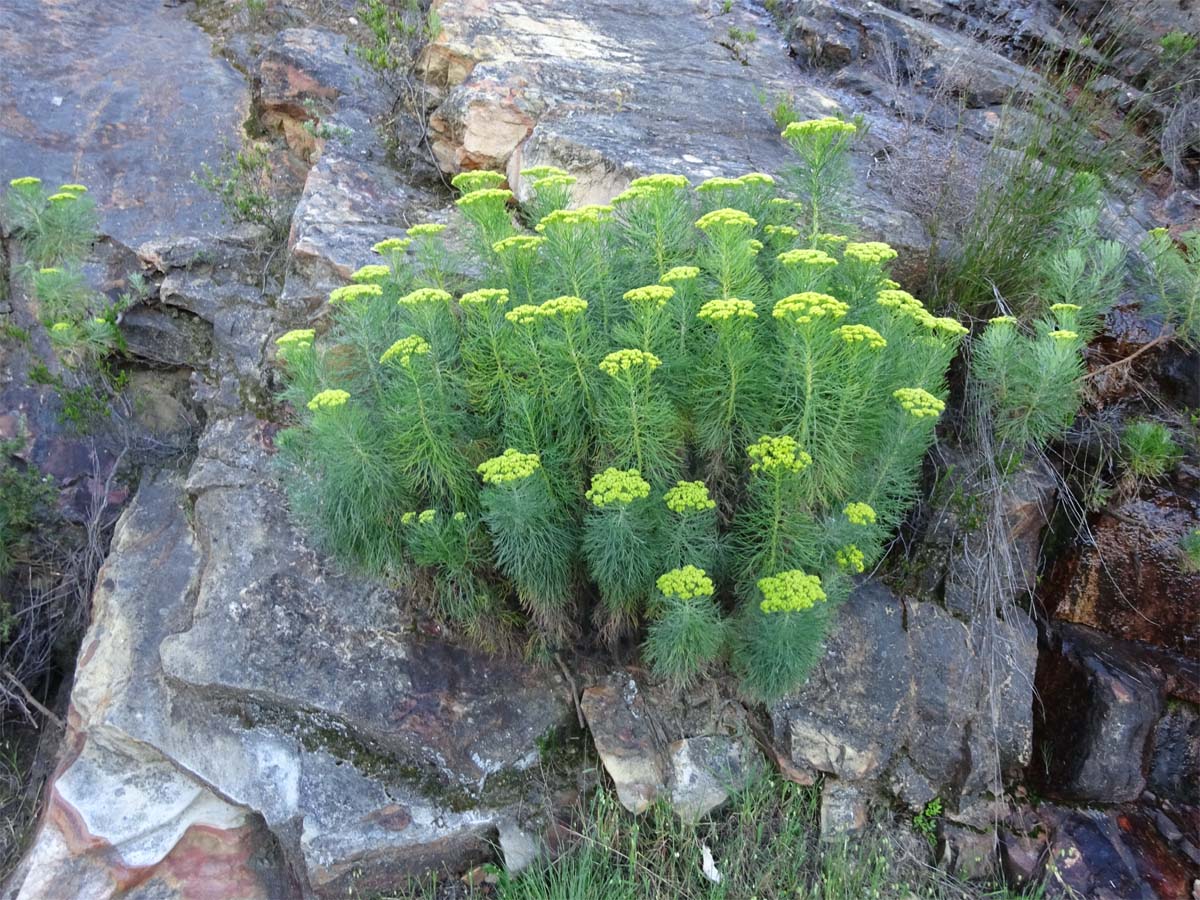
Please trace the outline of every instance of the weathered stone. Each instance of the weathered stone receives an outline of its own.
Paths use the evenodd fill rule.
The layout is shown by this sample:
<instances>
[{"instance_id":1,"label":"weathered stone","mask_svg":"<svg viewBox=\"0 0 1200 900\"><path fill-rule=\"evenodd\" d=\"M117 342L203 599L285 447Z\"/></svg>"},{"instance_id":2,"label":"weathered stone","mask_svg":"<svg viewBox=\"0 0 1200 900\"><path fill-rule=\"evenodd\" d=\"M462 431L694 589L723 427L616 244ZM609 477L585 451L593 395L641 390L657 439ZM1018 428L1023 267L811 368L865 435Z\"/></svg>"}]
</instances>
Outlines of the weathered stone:
<instances>
[{"instance_id":1,"label":"weathered stone","mask_svg":"<svg viewBox=\"0 0 1200 900\"><path fill-rule=\"evenodd\" d=\"M669 769L664 755L665 741L635 679L629 676L625 679L610 679L604 684L587 688L583 693L581 706L602 764L614 784L619 802L632 813L644 812L666 788Z\"/></svg>"},{"instance_id":2,"label":"weathered stone","mask_svg":"<svg viewBox=\"0 0 1200 900\"><path fill-rule=\"evenodd\" d=\"M1104 636L1082 626L1062 625L1056 629L1054 645L1043 652L1038 669L1038 694L1045 700L1039 715L1037 740L1045 755L1045 788L1058 796L1071 799L1117 802L1135 799L1145 787L1149 740L1163 706L1163 682L1157 671L1110 648Z\"/></svg>"},{"instance_id":3,"label":"weathered stone","mask_svg":"<svg viewBox=\"0 0 1200 900\"><path fill-rule=\"evenodd\" d=\"M693 822L722 805L732 795L743 789L763 772L761 756L752 743L744 739L717 735L708 735L677 741L668 748L671 766L670 793L672 806L684 821Z\"/></svg>"},{"instance_id":4,"label":"weathered stone","mask_svg":"<svg viewBox=\"0 0 1200 900\"><path fill-rule=\"evenodd\" d=\"M823 840L832 840L852 836L860 832L867 826L868 820L867 797L862 787L852 782L844 782L834 779L826 780L822 789L820 815L820 833Z\"/></svg>"},{"instance_id":5,"label":"weathered stone","mask_svg":"<svg viewBox=\"0 0 1200 900\"><path fill-rule=\"evenodd\" d=\"M943 823L939 849L939 866L962 879L972 880L994 879L999 868L997 835L992 831L982 832L950 823Z\"/></svg>"},{"instance_id":6,"label":"weathered stone","mask_svg":"<svg viewBox=\"0 0 1200 900\"><path fill-rule=\"evenodd\" d=\"M1200 780L1196 777L1200 769L1200 713L1194 705L1178 700L1169 700L1163 716L1154 727L1151 745L1151 763L1147 786L1160 796L1185 804L1200 805Z\"/></svg>"},{"instance_id":7,"label":"weathered stone","mask_svg":"<svg viewBox=\"0 0 1200 900\"><path fill-rule=\"evenodd\" d=\"M120 318L121 333L125 341L127 352L148 361L169 366L183 366L195 369L206 368L210 360L212 337L212 326L191 316L167 309L140 305L125 311Z\"/></svg>"}]
</instances>

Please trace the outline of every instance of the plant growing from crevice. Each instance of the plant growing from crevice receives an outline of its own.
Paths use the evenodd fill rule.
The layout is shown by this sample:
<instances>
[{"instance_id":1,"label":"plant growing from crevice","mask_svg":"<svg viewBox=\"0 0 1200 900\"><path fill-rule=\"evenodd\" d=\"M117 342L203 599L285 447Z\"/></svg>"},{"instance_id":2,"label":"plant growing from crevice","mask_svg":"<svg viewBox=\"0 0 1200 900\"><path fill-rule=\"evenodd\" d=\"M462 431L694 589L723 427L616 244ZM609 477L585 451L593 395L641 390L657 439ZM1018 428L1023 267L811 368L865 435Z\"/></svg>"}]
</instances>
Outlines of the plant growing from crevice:
<instances>
[{"instance_id":1,"label":"plant growing from crevice","mask_svg":"<svg viewBox=\"0 0 1200 900\"><path fill-rule=\"evenodd\" d=\"M251 224L264 229L267 243L271 246L278 246L286 239L290 223L292 203L280 194L273 182L273 173L269 146L265 144L252 144L240 150L226 149L217 167L202 163L200 172L192 175L193 181L216 196L221 202L226 220L232 224Z\"/></svg>"},{"instance_id":2,"label":"plant growing from crevice","mask_svg":"<svg viewBox=\"0 0 1200 900\"><path fill-rule=\"evenodd\" d=\"M825 230L846 198L809 170L842 180L853 124L827 119L814 128L792 130L802 196L780 196L775 179L763 173L713 178L693 188L679 175L636 178L611 204L568 209L570 176L545 166L521 173L535 193L514 220L511 196L496 173L463 173L455 181L478 276L465 278L447 263L441 226L424 225L376 246L381 262L364 267L330 297L331 327L323 338L306 329L281 336L278 355L294 420L277 441L293 512L340 559L404 584L441 618L476 636L510 628L519 614L530 625L530 649L551 651L586 632L609 639L643 633L646 658L661 677L681 685L728 659L749 695L768 700L796 687L819 657L826 626L856 577L876 562L915 494L920 465L944 406L946 372L967 330L955 320L936 316L886 277L896 251L879 242L854 242Z\"/></svg>"},{"instance_id":3,"label":"plant growing from crevice","mask_svg":"<svg viewBox=\"0 0 1200 900\"><path fill-rule=\"evenodd\" d=\"M1129 423L1122 432L1120 442L1122 459L1127 474L1135 483L1140 484L1161 479L1175 466L1181 455L1180 449L1173 439L1170 430L1162 424L1150 421L1142 420Z\"/></svg>"}]
</instances>

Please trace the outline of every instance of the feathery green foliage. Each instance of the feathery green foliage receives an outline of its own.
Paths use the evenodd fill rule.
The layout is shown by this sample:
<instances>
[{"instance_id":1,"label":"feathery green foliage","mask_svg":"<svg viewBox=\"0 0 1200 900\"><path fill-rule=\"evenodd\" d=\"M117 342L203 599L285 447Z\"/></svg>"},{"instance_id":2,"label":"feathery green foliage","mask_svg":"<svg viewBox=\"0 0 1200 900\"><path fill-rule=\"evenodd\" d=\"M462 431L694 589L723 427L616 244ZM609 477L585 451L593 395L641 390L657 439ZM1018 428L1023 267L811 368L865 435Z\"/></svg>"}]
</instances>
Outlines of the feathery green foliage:
<instances>
[{"instance_id":1,"label":"feathery green foliage","mask_svg":"<svg viewBox=\"0 0 1200 900\"><path fill-rule=\"evenodd\" d=\"M1148 235L1141 248L1147 262L1149 307L1163 316L1174 329L1178 340L1193 351L1200 350L1200 229L1183 233L1178 243L1172 240L1166 229L1154 229Z\"/></svg>"},{"instance_id":2,"label":"feathery green foliage","mask_svg":"<svg viewBox=\"0 0 1200 900\"><path fill-rule=\"evenodd\" d=\"M575 636L588 620L608 639L628 634L647 621L646 655L659 674L683 683L728 656L755 697L772 698L796 686L817 658L832 608L848 594L851 578L879 559L885 539L907 509L943 403L946 370L967 330L952 319L936 317L886 277L894 249L828 233L854 125L825 119L813 127L790 127L786 136L797 151L800 200L777 196L776 179L762 173L711 179L693 189L681 175L639 177L609 205L567 209L571 177L548 166L521 173L532 195L513 217L512 195L494 173L468 172L454 178L481 276L470 281L451 275L438 226L417 226L376 248L383 262L362 269L330 298L332 328L320 341L308 330L279 338L279 358L296 421L279 440L293 511L343 560L406 583L451 620L479 613L489 624L470 633L498 635L513 620L513 599L550 646ZM414 545L413 515L464 529L434 554ZM663 578L675 570L699 572L710 588L703 596L663 590Z\"/></svg>"},{"instance_id":3,"label":"feathery green foliage","mask_svg":"<svg viewBox=\"0 0 1200 900\"><path fill-rule=\"evenodd\" d=\"M1181 456L1180 449L1172 438L1170 430L1164 425L1149 421L1137 421L1127 425L1121 434L1121 455L1129 474L1138 481L1152 481L1163 477L1176 463Z\"/></svg>"}]
</instances>

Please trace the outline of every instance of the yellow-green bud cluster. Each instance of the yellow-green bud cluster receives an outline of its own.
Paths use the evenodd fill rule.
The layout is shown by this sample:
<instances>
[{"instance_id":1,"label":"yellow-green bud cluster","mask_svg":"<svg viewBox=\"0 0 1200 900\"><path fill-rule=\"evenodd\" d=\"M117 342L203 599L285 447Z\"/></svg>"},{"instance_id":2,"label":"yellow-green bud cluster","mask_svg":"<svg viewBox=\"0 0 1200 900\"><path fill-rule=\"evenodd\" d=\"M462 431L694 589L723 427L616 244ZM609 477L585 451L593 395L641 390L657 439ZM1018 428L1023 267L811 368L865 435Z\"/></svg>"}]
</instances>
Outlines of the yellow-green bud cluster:
<instances>
[{"instance_id":1,"label":"yellow-green bud cluster","mask_svg":"<svg viewBox=\"0 0 1200 900\"><path fill-rule=\"evenodd\" d=\"M350 398L350 394L344 390L334 389L328 389L320 392L311 398L307 405L310 410L315 412L319 411L336 409L344 405Z\"/></svg>"},{"instance_id":2,"label":"yellow-green bud cluster","mask_svg":"<svg viewBox=\"0 0 1200 900\"><path fill-rule=\"evenodd\" d=\"M401 525L408 526L414 524L416 520L416 513L412 511L409 511L402 514L400 518Z\"/></svg>"},{"instance_id":3,"label":"yellow-green bud cluster","mask_svg":"<svg viewBox=\"0 0 1200 900\"><path fill-rule=\"evenodd\" d=\"M21 188L38 186L42 184L41 179L33 176L25 176L16 178L9 180L10 187L19 189Z\"/></svg>"},{"instance_id":4,"label":"yellow-green bud cluster","mask_svg":"<svg viewBox=\"0 0 1200 900\"><path fill-rule=\"evenodd\" d=\"M990 318L988 324L996 326L1014 326L1017 324L1017 320L1014 316L1008 315L1003 315Z\"/></svg>"},{"instance_id":5,"label":"yellow-green bud cluster","mask_svg":"<svg viewBox=\"0 0 1200 900\"><path fill-rule=\"evenodd\" d=\"M692 565L686 565L662 574L656 581L656 586L663 596L683 600L689 600L712 596L714 589L713 581L704 570Z\"/></svg>"},{"instance_id":6,"label":"yellow-green bud cluster","mask_svg":"<svg viewBox=\"0 0 1200 900\"><path fill-rule=\"evenodd\" d=\"M466 195L489 189L495 189L505 181L505 176L501 173L485 170L478 170L459 173L452 178L451 183L454 188Z\"/></svg>"},{"instance_id":7,"label":"yellow-green bud cluster","mask_svg":"<svg viewBox=\"0 0 1200 900\"><path fill-rule=\"evenodd\" d=\"M1083 308L1079 305L1071 303L1056 303L1050 306L1050 311L1057 313L1074 313L1079 311Z\"/></svg>"},{"instance_id":8,"label":"yellow-green bud cluster","mask_svg":"<svg viewBox=\"0 0 1200 900\"><path fill-rule=\"evenodd\" d=\"M812 463L811 455L801 449L797 441L789 435L780 436L764 436L747 448L747 454L752 459L751 471L772 474L799 473Z\"/></svg>"},{"instance_id":9,"label":"yellow-green bud cluster","mask_svg":"<svg viewBox=\"0 0 1200 900\"><path fill-rule=\"evenodd\" d=\"M696 227L703 231L707 231L713 228L752 228L756 226L756 220L744 211L730 208L722 208L707 213L695 222Z\"/></svg>"},{"instance_id":10,"label":"yellow-green bud cluster","mask_svg":"<svg viewBox=\"0 0 1200 900\"><path fill-rule=\"evenodd\" d=\"M48 200L52 203L64 203L74 201L80 196L72 192L58 192L49 196Z\"/></svg>"},{"instance_id":11,"label":"yellow-green bud cluster","mask_svg":"<svg viewBox=\"0 0 1200 900\"><path fill-rule=\"evenodd\" d=\"M577 179L569 174L553 174L533 180L531 184L535 190L545 190L556 187L568 187L576 183Z\"/></svg>"},{"instance_id":12,"label":"yellow-green bud cluster","mask_svg":"<svg viewBox=\"0 0 1200 900\"><path fill-rule=\"evenodd\" d=\"M861 550L855 545L848 545L837 551L835 555L837 564L843 569L852 573L862 573L865 568L865 557Z\"/></svg>"},{"instance_id":13,"label":"yellow-green bud cluster","mask_svg":"<svg viewBox=\"0 0 1200 900\"><path fill-rule=\"evenodd\" d=\"M509 290L501 288L484 288L464 294L459 301L461 305L470 306L479 306L492 304L503 305L509 301Z\"/></svg>"},{"instance_id":14,"label":"yellow-green bud cluster","mask_svg":"<svg viewBox=\"0 0 1200 900\"><path fill-rule=\"evenodd\" d=\"M931 330L950 337L960 337L967 334L969 330L957 320L951 317L937 317L930 316L921 318L921 323Z\"/></svg>"},{"instance_id":15,"label":"yellow-green bud cluster","mask_svg":"<svg viewBox=\"0 0 1200 900\"><path fill-rule=\"evenodd\" d=\"M417 519L418 524L427 525L434 523L437 515L436 510L432 509L425 509L418 514Z\"/></svg>"},{"instance_id":16,"label":"yellow-green bud cluster","mask_svg":"<svg viewBox=\"0 0 1200 900\"><path fill-rule=\"evenodd\" d=\"M611 467L592 477L591 487L585 494L586 499L599 509L614 505L628 505L636 500L646 498L650 492L650 484L641 477L637 469L622 470Z\"/></svg>"},{"instance_id":17,"label":"yellow-green bud cluster","mask_svg":"<svg viewBox=\"0 0 1200 900\"><path fill-rule=\"evenodd\" d=\"M540 316L550 318L570 318L585 312L588 306L586 301L576 296L566 295L544 301L538 308Z\"/></svg>"},{"instance_id":18,"label":"yellow-green bud cluster","mask_svg":"<svg viewBox=\"0 0 1200 900\"><path fill-rule=\"evenodd\" d=\"M775 180L771 175L760 172L749 172L738 177L737 181L744 185L767 186L775 186Z\"/></svg>"},{"instance_id":19,"label":"yellow-green bud cluster","mask_svg":"<svg viewBox=\"0 0 1200 900\"><path fill-rule=\"evenodd\" d=\"M513 196L511 190L496 188L482 188L466 193L454 202L461 208L468 209L478 205L482 205L494 202L499 202L506 205Z\"/></svg>"},{"instance_id":20,"label":"yellow-green bud cluster","mask_svg":"<svg viewBox=\"0 0 1200 900\"><path fill-rule=\"evenodd\" d=\"M798 238L800 233L798 229L792 226L784 225L768 225L764 227L764 232L770 236L781 237L787 239L794 239Z\"/></svg>"},{"instance_id":21,"label":"yellow-green bud cluster","mask_svg":"<svg viewBox=\"0 0 1200 900\"><path fill-rule=\"evenodd\" d=\"M862 526L867 526L874 525L877 520L876 512L870 505L862 502L851 502L845 506L843 513L851 524Z\"/></svg>"},{"instance_id":22,"label":"yellow-green bud cluster","mask_svg":"<svg viewBox=\"0 0 1200 900\"><path fill-rule=\"evenodd\" d=\"M407 234L411 237L418 237L435 236L440 234L448 227L444 224L438 223L423 223L414 225L407 229Z\"/></svg>"},{"instance_id":23,"label":"yellow-green bud cluster","mask_svg":"<svg viewBox=\"0 0 1200 900\"><path fill-rule=\"evenodd\" d=\"M636 189L645 189L659 190L663 189L676 190L685 188L689 185L686 177L677 174L665 173L657 173L637 178L630 182L629 187Z\"/></svg>"},{"instance_id":24,"label":"yellow-green bud cluster","mask_svg":"<svg viewBox=\"0 0 1200 900\"><path fill-rule=\"evenodd\" d=\"M88 188L84 185L76 183L69 183L67 184L60 185L59 190L61 192L65 192L79 194L88 193Z\"/></svg>"},{"instance_id":25,"label":"yellow-green bud cluster","mask_svg":"<svg viewBox=\"0 0 1200 900\"><path fill-rule=\"evenodd\" d=\"M851 242L847 243L843 252L844 258L851 259L861 263L873 265L880 265L897 257L898 253L888 243L871 241L873 242Z\"/></svg>"},{"instance_id":26,"label":"yellow-green bud cluster","mask_svg":"<svg viewBox=\"0 0 1200 900\"><path fill-rule=\"evenodd\" d=\"M396 341L380 357L380 363L387 364L393 361L397 361L407 369L411 364L412 357L416 355L427 355L431 349L427 341L417 335L410 335Z\"/></svg>"},{"instance_id":27,"label":"yellow-green bud cluster","mask_svg":"<svg viewBox=\"0 0 1200 900\"><path fill-rule=\"evenodd\" d=\"M623 299L635 305L650 308L662 308L675 294L674 288L661 284L655 284L632 289L623 293Z\"/></svg>"},{"instance_id":28,"label":"yellow-green bud cluster","mask_svg":"<svg viewBox=\"0 0 1200 900\"><path fill-rule=\"evenodd\" d=\"M893 396L899 403L901 407L916 418L937 418L945 408L944 402L927 391L921 388L900 388L893 392Z\"/></svg>"},{"instance_id":29,"label":"yellow-green bud cluster","mask_svg":"<svg viewBox=\"0 0 1200 900\"><path fill-rule=\"evenodd\" d=\"M404 238L392 237L378 242L373 245L372 249L376 254L384 255L405 252L412 242L411 238Z\"/></svg>"},{"instance_id":30,"label":"yellow-green bud cluster","mask_svg":"<svg viewBox=\"0 0 1200 900\"><path fill-rule=\"evenodd\" d=\"M539 180L555 176L567 176L568 172L560 167L549 165L539 165L530 167L520 170L520 174L521 178L533 181Z\"/></svg>"},{"instance_id":31,"label":"yellow-green bud cluster","mask_svg":"<svg viewBox=\"0 0 1200 900\"><path fill-rule=\"evenodd\" d=\"M665 284L669 284L675 282L692 280L698 277L700 273L700 268L693 266L677 266L670 269L662 275L660 281Z\"/></svg>"},{"instance_id":32,"label":"yellow-green bud cluster","mask_svg":"<svg viewBox=\"0 0 1200 900\"><path fill-rule=\"evenodd\" d=\"M661 360L654 354L638 349L622 349L608 354L599 364L599 368L608 375L615 377L634 368L644 367L651 372L658 368L661 364Z\"/></svg>"},{"instance_id":33,"label":"yellow-green bud cluster","mask_svg":"<svg viewBox=\"0 0 1200 900\"><path fill-rule=\"evenodd\" d=\"M715 508L715 502L710 496L704 481L678 481L675 486L665 492L663 498L666 505L671 511L680 514L705 511Z\"/></svg>"},{"instance_id":34,"label":"yellow-green bud cluster","mask_svg":"<svg viewBox=\"0 0 1200 900\"><path fill-rule=\"evenodd\" d=\"M521 325L529 325L534 324L540 320L541 314L541 310L539 306L530 304L522 304L505 313L505 319L512 324Z\"/></svg>"},{"instance_id":35,"label":"yellow-green bud cluster","mask_svg":"<svg viewBox=\"0 0 1200 900\"><path fill-rule=\"evenodd\" d=\"M764 246L762 242L756 239L752 239L748 241L747 245L752 255L757 256Z\"/></svg>"},{"instance_id":36,"label":"yellow-green bud cluster","mask_svg":"<svg viewBox=\"0 0 1200 900\"><path fill-rule=\"evenodd\" d=\"M809 291L791 295L776 302L772 312L774 318L793 324L807 324L817 319L826 317L836 319L843 317L849 310L849 306L829 295L817 292Z\"/></svg>"},{"instance_id":37,"label":"yellow-green bud cluster","mask_svg":"<svg viewBox=\"0 0 1200 900\"><path fill-rule=\"evenodd\" d=\"M495 242L492 246L493 253L502 254L510 252L534 252L547 240L543 237L528 235L514 235Z\"/></svg>"},{"instance_id":38,"label":"yellow-green bud cluster","mask_svg":"<svg viewBox=\"0 0 1200 900\"><path fill-rule=\"evenodd\" d=\"M477 469L484 483L498 485L514 482L529 477L541 467L539 454L533 453L524 453L510 447L503 453L480 464Z\"/></svg>"},{"instance_id":39,"label":"yellow-green bud cluster","mask_svg":"<svg viewBox=\"0 0 1200 900\"><path fill-rule=\"evenodd\" d=\"M776 575L763 578L758 581L757 585L764 598L759 605L764 613L797 612L812 608L816 602L822 602L827 599L818 576L807 574L800 570L787 570Z\"/></svg>"},{"instance_id":40,"label":"yellow-green bud cluster","mask_svg":"<svg viewBox=\"0 0 1200 900\"><path fill-rule=\"evenodd\" d=\"M1070 330L1054 330L1049 333L1051 338L1057 341L1064 342L1071 342L1077 340L1079 336L1077 332Z\"/></svg>"},{"instance_id":41,"label":"yellow-green bud cluster","mask_svg":"<svg viewBox=\"0 0 1200 900\"><path fill-rule=\"evenodd\" d=\"M791 122L786 126L781 135L786 141L828 136L852 135L858 130L853 123L831 116L810 120Z\"/></svg>"},{"instance_id":42,"label":"yellow-green bud cluster","mask_svg":"<svg viewBox=\"0 0 1200 900\"><path fill-rule=\"evenodd\" d=\"M311 348L315 337L314 329L296 329L288 332L276 339L275 343L278 348L278 356L286 361L292 356L306 352Z\"/></svg>"},{"instance_id":43,"label":"yellow-green bud cluster","mask_svg":"<svg viewBox=\"0 0 1200 900\"><path fill-rule=\"evenodd\" d=\"M697 185L696 190L700 193L705 193L723 189L741 188L742 184L738 179L720 176L709 178Z\"/></svg>"},{"instance_id":44,"label":"yellow-green bud cluster","mask_svg":"<svg viewBox=\"0 0 1200 900\"><path fill-rule=\"evenodd\" d=\"M742 318L753 319L757 318L755 304L751 301L733 298L725 298L706 302L702 305L697 313L697 318L705 321L716 322Z\"/></svg>"},{"instance_id":45,"label":"yellow-green bud cluster","mask_svg":"<svg viewBox=\"0 0 1200 900\"><path fill-rule=\"evenodd\" d=\"M881 349L887 346L887 340L877 331L869 326L862 324L849 324L838 327L837 332L844 341L849 344L863 343L868 349Z\"/></svg>"},{"instance_id":46,"label":"yellow-green bud cluster","mask_svg":"<svg viewBox=\"0 0 1200 900\"><path fill-rule=\"evenodd\" d=\"M52 333L60 334L71 331L74 327L70 322L60 321L54 323L50 329Z\"/></svg>"},{"instance_id":47,"label":"yellow-green bud cluster","mask_svg":"<svg viewBox=\"0 0 1200 900\"><path fill-rule=\"evenodd\" d=\"M389 266L381 264L369 264L361 267L350 275L350 280L356 284L365 284L376 283L385 279L390 275L391 271Z\"/></svg>"},{"instance_id":48,"label":"yellow-green bud cluster","mask_svg":"<svg viewBox=\"0 0 1200 900\"><path fill-rule=\"evenodd\" d=\"M413 307L425 304L439 304L448 303L452 300L452 296L444 290L437 288L426 288L417 289L402 297L398 301L398 305L406 307Z\"/></svg>"},{"instance_id":49,"label":"yellow-green bud cluster","mask_svg":"<svg viewBox=\"0 0 1200 900\"><path fill-rule=\"evenodd\" d=\"M329 303L334 305L355 302L369 298L382 296L382 287L376 284L351 284L333 290L329 296Z\"/></svg>"},{"instance_id":50,"label":"yellow-green bud cluster","mask_svg":"<svg viewBox=\"0 0 1200 900\"><path fill-rule=\"evenodd\" d=\"M932 318L921 302L910 293L901 289L888 288L878 292L876 301L879 305L916 320L922 322Z\"/></svg>"},{"instance_id":51,"label":"yellow-green bud cluster","mask_svg":"<svg viewBox=\"0 0 1200 900\"><path fill-rule=\"evenodd\" d=\"M560 209L552 211L542 218L534 229L540 233L557 225L572 226L597 224L613 212L613 206L590 204L574 209Z\"/></svg>"}]
</instances>

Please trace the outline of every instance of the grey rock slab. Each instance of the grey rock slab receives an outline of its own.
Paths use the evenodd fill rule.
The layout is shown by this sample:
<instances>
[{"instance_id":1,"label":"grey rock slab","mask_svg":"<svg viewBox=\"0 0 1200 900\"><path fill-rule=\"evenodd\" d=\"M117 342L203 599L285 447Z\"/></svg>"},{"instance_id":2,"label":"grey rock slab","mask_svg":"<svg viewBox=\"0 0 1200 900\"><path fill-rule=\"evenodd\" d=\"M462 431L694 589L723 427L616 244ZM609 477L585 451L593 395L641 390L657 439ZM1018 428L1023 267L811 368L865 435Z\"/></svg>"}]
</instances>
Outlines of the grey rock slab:
<instances>
[{"instance_id":1,"label":"grey rock slab","mask_svg":"<svg viewBox=\"0 0 1200 900\"><path fill-rule=\"evenodd\" d=\"M129 248L157 236L205 232L220 225L221 211L219 200L189 179L203 164L218 165L224 144L236 144L250 105L245 81L228 63L213 55L208 37L185 17L185 9L155 0L134 0L118 4L51 3L40 0L5 0L0 41L0 119L0 185L17 176L38 175L50 185L66 181L87 183L100 211L102 231Z\"/></svg>"},{"instance_id":2,"label":"grey rock slab","mask_svg":"<svg viewBox=\"0 0 1200 900\"><path fill-rule=\"evenodd\" d=\"M671 768L670 789L671 805L684 821L693 822L725 803L729 797L743 789L764 771L762 756L753 743L745 739L721 735L705 735L675 742L668 749Z\"/></svg>"}]
</instances>

